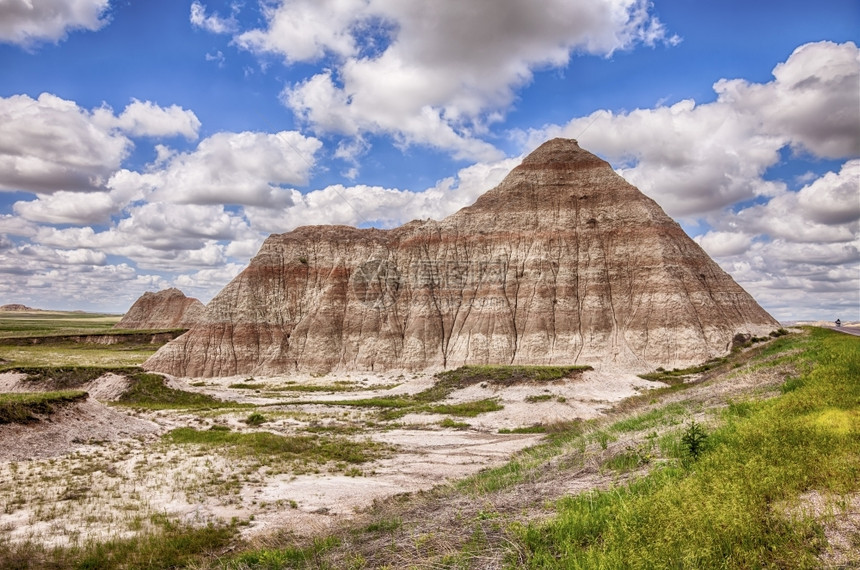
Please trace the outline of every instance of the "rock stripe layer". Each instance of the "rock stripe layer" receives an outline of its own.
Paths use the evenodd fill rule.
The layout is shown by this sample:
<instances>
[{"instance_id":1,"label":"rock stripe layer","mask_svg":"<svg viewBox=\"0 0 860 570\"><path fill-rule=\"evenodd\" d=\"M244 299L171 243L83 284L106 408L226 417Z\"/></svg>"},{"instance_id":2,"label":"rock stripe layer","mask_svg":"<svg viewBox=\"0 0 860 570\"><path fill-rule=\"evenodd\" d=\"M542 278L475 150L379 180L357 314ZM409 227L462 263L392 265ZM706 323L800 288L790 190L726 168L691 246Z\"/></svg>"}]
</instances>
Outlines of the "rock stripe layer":
<instances>
[{"instance_id":1,"label":"rock stripe layer","mask_svg":"<svg viewBox=\"0 0 860 570\"><path fill-rule=\"evenodd\" d=\"M347 370L413 370L455 367L466 364L581 364L630 370L683 366L727 353L735 333L763 334L780 325L705 254L659 206L614 172L609 164L579 147L575 140L554 139L534 151L497 187L481 196L476 203L440 221L415 221L392 230L360 229L343 226L302 227L288 233L270 236L247 268L211 301L201 322L184 335L164 346L144 364L145 368L181 376L215 376Z\"/></svg>"}]
</instances>

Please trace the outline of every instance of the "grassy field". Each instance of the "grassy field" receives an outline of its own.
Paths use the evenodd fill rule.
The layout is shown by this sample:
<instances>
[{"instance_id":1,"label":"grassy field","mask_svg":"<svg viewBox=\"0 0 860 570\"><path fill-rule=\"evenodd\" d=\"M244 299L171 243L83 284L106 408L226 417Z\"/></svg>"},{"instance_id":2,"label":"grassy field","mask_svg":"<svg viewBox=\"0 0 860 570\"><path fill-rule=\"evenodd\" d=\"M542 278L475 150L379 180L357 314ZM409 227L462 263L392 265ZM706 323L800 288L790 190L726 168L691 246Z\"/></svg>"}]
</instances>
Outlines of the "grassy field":
<instances>
[{"instance_id":1,"label":"grassy field","mask_svg":"<svg viewBox=\"0 0 860 570\"><path fill-rule=\"evenodd\" d=\"M139 365L155 352L159 346L145 343L130 343L114 346L68 342L49 344L20 345L13 343L13 339L88 334L122 333L111 328L120 320L121 315L43 311L23 312L0 312L0 370L18 367L49 366L86 366L119 367Z\"/></svg>"},{"instance_id":2,"label":"grassy field","mask_svg":"<svg viewBox=\"0 0 860 570\"><path fill-rule=\"evenodd\" d=\"M10 312L2 311L0 315L0 338L31 336L75 334L94 334L110 332L113 326L121 319L122 315L70 312L48 311L36 311Z\"/></svg>"},{"instance_id":3,"label":"grassy field","mask_svg":"<svg viewBox=\"0 0 860 570\"><path fill-rule=\"evenodd\" d=\"M141 364L155 352L159 346L153 345L114 347L91 344L78 344L71 343L60 345L6 346L0 345L0 370L18 367L51 366L87 366L116 367L135 366Z\"/></svg>"}]
</instances>

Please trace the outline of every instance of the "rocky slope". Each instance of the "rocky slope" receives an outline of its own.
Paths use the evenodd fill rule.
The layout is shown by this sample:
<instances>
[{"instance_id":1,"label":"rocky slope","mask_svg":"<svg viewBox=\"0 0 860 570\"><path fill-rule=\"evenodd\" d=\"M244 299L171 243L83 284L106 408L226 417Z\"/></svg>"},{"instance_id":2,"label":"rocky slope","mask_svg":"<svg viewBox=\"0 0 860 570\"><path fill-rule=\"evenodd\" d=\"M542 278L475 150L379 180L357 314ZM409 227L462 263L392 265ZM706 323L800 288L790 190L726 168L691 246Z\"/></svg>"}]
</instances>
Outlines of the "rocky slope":
<instances>
[{"instance_id":1,"label":"rocky slope","mask_svg":"<svg viewBox=\"0 0 860 570\"><path fill-rule=\"evenodd\" d=\"M299 371L422 369L477 364L579 364L635 370L686 365L726 353L736 333L764 334L780 325L706 255L658 205L615 173L607 162L580 148L574 140L554 139L531 153L499 186L481 196L476 203L440 221L415 221L390 231L339 226L302 227L288 233L270 236L247 268L211 301L200 324L162 348L144 364L149 369L185 376L286 373Z\"/></svg>"},{"instance_id":2,"label":"rocky slope","mask_svg":"<svg viewBox=\"0 0 860 570\"><path fill-rule=\"evenodd\" d=\"M132 330L144 329L148 330L163 329L190 328L202 320L206 308L199 300L185 296L179 289L171 288L156 293L146 292L139 298L135 302L129 310L113 328L117 329Z\"/></svg>"}]
</instances>

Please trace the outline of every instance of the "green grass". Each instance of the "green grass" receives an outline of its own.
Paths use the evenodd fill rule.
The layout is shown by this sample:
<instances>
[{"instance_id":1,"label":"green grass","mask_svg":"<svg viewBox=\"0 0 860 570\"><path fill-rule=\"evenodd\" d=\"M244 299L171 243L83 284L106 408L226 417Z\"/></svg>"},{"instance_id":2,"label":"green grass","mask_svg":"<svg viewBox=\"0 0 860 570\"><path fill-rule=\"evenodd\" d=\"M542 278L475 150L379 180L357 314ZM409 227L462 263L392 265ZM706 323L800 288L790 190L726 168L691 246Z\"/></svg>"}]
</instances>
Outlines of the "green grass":
<instances>
[{"instance_id":1,"label":"green grass","mask_svg":"<svg viewBox=\"0 0 860 570\"><path fill-rule=\"evenodd\" d=\"M726 424L710 434L707 447L693 464L669 463L630 485L563 499L556 504L557 516L546 522L515 525L520 559L530 568L817 568L816 554L823 544L820 525L807 517L787 518L775 504L796 501L799 494L812 490L845 494L860 490L860 341L853 337L815 328L807 337L780 338L770 352L796 350L790 358L799 364L814 362L789 391L778 398L747 404L726 414ZM617 468L629 468L635 457L619 458Z\"/></svg>"},{"instance_id":2,"label":"green grass","mask_svg":"<svg viewBox=\"0 0 860 570\"><path fill-rule=\"evenodd\" d=\"M480 414L485 413L502 410L503 406L495 399L484 399L480 400L453 404L444 404L419 406L416 411L438 414L444 414L462 417L475 417Z\"/></svg>"},{"instance_id":3,"label":"green grass","mask_svg":"<svg viewBox=\"0 0 860 570\"><path fill-rule=\"evenodd\" d=\"M439 426L444 428L455 429L461 430L471 428L470 424L463 422L459 422L451 418L445 418L439 422Z\"/></svg>"},{"instance_id":4,"label":"green grass","mask_svg":"<svg viewBox=\"0 0 860 570\"><path fill-rule=\"evenodd\" d=\"M222 561L221 567L225 569L247 570L269 570L314 568L323 569L332 567L322 562L321 556L328 551L340 545L340 540L334 537L314 539L308 547L290 547L279 549L267 548L246 552L227 560Z\"/></svg>"},{"instance_id":5,"label":"green grass","mask_svg":"<svg viewBox=\"0 0 860 570\"><path fill-rule=\"evenodd\" d=\"M181 525L170 521L164 516L155 515L156 530L130 538L89 542L81 546L54 549L28 542L16 544L0 544L0 568L71 568L83 570L112 569L158 570L168 568L182 568L193 567L197 562L213 558L235 543L237 531L235 525L211 525L200 527Z\"/></svg>"},{"instance_id":6,"label":"green grass","mask_svg":"<svg viewBox=\"0 0 860 570\"><path fill-rule=\"evenodd\" d=\"M638 375L639 377L647 380L658 381L671 385L683 383L688 377L712 370L724 364L729 360L725 357L710 360L702 364L681 369L665 370L659 367L655 372Z\"/></svg>"},{"instance_id":7,"label":"green grass","mask_svg":"<svg viewBox=\"0 0 860 570\"><path fill-rule=\"evenodd\" d=\"M512 487L544 472L546 462L562 453L576 442L585 440L583 434L590 423L579 420L572 421L522 428L518 428L507 431L500 430L500 433L541 433L528 430L541 428L547 435L546 442L525 449L515 454L509 462L498 467L490 468L456 482L453 486L458 490L472 496L483 496Z\"/></svg>"},{"instance_id":8,"label":"green grass","mask_svg":"<svg viewBox=\"0 0 860 570\"><path fill-rule=\"evenodd\" d=\"M17 312L0 312L0 338L31 336L93 334L112 332L112 326L121 320L121 315L50 311Z\"/></svg>"},{"instance_id":9,"label":"green grass","mask_svg":"<svg viewBox=\"0 0 860 570\"><path fill-rule=\"evenodd\" d=\"M246 382L231 383L228 387L232 389L246 389L263 390L271 392L348 392L366 389L352 382L336 382L330 385L298 384L290 383L285 386L273 386L268 384L256 382Z\"/></svg>"},{"instance_id":10,"label":"green grass","mask_svg":"<svg viewBox=\"0 0 860 570\"><path fill-rule=\"evenodd\" d=\"M341 437L310 435L282 436L267 432L236 432L228 430L196 430L192 428L177 428L165 434L164 439L172 444L197 445L225 449L236 455L255 458L276 458L287 461L300 461L308 463L323 464L331 461L354 464L359 464L374 460L387 454L388 446L367 440L358 442Z\"/></svg>"},{"instance_id":11,"label":"green grass","mask_svg":"<svg viewBox=\"0 0 860 570\"><path fill-rule=\"evenodd\" d=\"M432 387L413 395L389 396L351 400L317 402L322 404L358 407L376 407L385 409L381 414L382 419L397 419L409 413L432 413L445 414L463 417L474 417L479 414L504 409L497 400L488 398L459 404L434 404L444 399L456 390L482 383L506 386L524 383L545 383L572 377L586 370L591 370L591 366L465 366L436 374L437 381Z\"/></svg>"},{"instance_id":12,"label":"green grass","mask_svg":"<svg viewBox=\"0 0 860 570\"><path fill-rule=\"evenodd\" d=\"M121 345L111 346L95 344L68 343L56 345L52 344L41 345L19 346L0 345L0 357L5 363L0 370L5 370L18 367L90 366L111 367L137 366L141 364L160 347L156 345L133 345L125 346Z\"/></svg>"},{"instance_id":13,"label":"green grass","mask_svg":"<svg viewBox=\"0 0 860 570\"><path fill-rule=\"evenodd\" d=\"M0 424L17 423L29 423L37 420L39 416L52 414L58 408L71 403L85 400L88 396L86 392L68 390L61 391L26 393L0 393Z\"/></svg>"},{"instance_id":14,"label":"green grass","mask_svg":"<svg viewBox=\"0 0 860 570\"><path fill-rule=\"evenodd\" d=\"M269 420L262 414L258 412L253 412L243 421L250 426L258 427Z\"/></svg>"},{"instance_id":15,"label":"green grass","mask_svg":"<svg viewBox=\"0 0 860 570\"><path fill-rule=\"evenodd\" d=\"M70 312L38 312L0 312L0 361L3 365L0 370L12 367L35 366L72 366L77 365L110 367L133 366L141 364L161 346L150 342L152 332L179 334L179 330L151 331L138 331L116 330L111 327L120 320L121 315L94 314ZM111 345L77 342L74 337L82 335L105 335L120 336L125 341Z\"/></svg>"},{"instance_id":16,"label":"green grass","mask_svg":"<svg viewBox=\"0 0 860 570\"><path fill-rule=\"evenodd\" d=\"M514 428L502 428L498 430L498 434L528 434L547 433L547 427L541 424L536 424L529 426L525 426Z\"/></svg>"},{"instance_id":17,"label":"green grass","mask_svg":"<svg viewBox=\"0 0 860 570\"><path fill-rule=\"evenodd\" d=\"M94 380L107 373L112 373L125 376L141 373L141 369L136 367L106 367L84 366L42 366L38 367L13 367L11 370L25 374L25 382L32 383L35 388L67 389L80 387Z\"/></svg>"},{"instance_id":18,"label":"green grass","mask_svg":"<svg viewBox=\"0 0 860 570\"><path fill-rule=\"evenodd\" d=\"M389 420L398 419L409 413L423 413L444 414L462 417L474 417L480 414L504 409L496 399L485 399L455 404L428 404L414 396L386 396L382 397L349 400L344 400L317 402L322 404L355 407L374 407L383 409L380 415L382 419Z\"/></svg>"},{"instance_id":19,"label":"green grass","mask_svg":"<svg viewBox=\"0 0 860 570\"><path fill-rule=\"evenodd\" d=\"M556 396L549 394L541 394L539 395L530 395L525 398L525 402L530 403L535 403L544 402L552 400L556 398Z\"/></svg>"},{"instance_id":20,"label":"green grass","mask_svg":"<svg viewBox=\"0 0 860 570\"><path fill-rule=\"evenodd\" d=\"M314 403L343 406L358 407L367 407L390 408L398 409L416 407L416 401L412 398L408 396L382 396L378 397L349 400L339 400L315 402L314 401L308 402L300 401L296 403Z\"/></svg>"},{"instance_id":21,"label":"green grass","mask_svg":"<svg viewBox=\"0 0 860 570\"><path fill-rule=\"evenodd\" d=\"M128 406L153 410L174 409L199 409L234 408L248 408L253 406L249 404L241 404L234 402L225 402L204 394L174 389L166 385L164 377L160 375L142 372L137 372L130 377L132 382L128 390L117 400L118 404Z\"/></svg>"},{"instance_id":22,"label":"green grass","mask_svg":"<svg viewBox=\"0 0 860 570\"><path fill-rule=\"evenodd\" d=\"M615 432L631 432L640 431L664 425L675 425L680 424L684 416L689 413L685 405L678 403L672 403L644 413L639 414L627 419L618 421L612 425L610 429Z\"/></svg>"},{"instance_id":23,"label":"green grass","mask_svg":"<svg viewBox=\"0 0 860 570\"><path fill-rule=\"evenodd\" d=\"M241 404L233 402L225 402L204 394L174 389L167 386L164 377L158 374L147 373L137 367L121 367L67 366L65 367L14 367L13 370L26 374L25 382L32 383L34 389L51 390L78 388L107 373L112 373L127 377L130 381L130 387L117 399L117 404L153 410L174 409L252 408L251 404Z\"/></svg>"},{"instance_id":24,"label":"green grass","mask_svg":"<svg viewBox=\"0 0 860 570\"><path fill-rule=\"evenodd\" d=\"M438 382L434 387L422 393L428 398L438 399L437 392L449 393L454 390L464 388L476 384L485 383L489 385L506 386L535 383L540 384L570 378L593 368L589 366L506 366L502 365L484 366L467 365L453 370L440 372L436 376Z\"/></svg>"}]
</instances>

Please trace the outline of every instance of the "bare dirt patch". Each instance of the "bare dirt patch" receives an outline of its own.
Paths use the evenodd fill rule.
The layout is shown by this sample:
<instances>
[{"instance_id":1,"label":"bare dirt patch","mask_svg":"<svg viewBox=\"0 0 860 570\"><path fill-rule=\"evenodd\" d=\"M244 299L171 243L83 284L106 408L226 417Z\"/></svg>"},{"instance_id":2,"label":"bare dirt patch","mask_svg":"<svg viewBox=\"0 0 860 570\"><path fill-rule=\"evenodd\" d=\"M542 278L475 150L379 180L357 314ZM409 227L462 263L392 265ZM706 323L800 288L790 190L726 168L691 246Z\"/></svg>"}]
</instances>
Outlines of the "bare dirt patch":
<instances>
[{"instance_id":1,"label":"bare dirt patch","mask_svg":"<svg viewBox=\"0 0 860 570\"><path fill-rule=\"evenodd\" d=\"M800 496L797 504L786 510L787 516L806 516L811 517L822 526L827 545L818 557L822 568L860 568L860 493L846 496L833 496L816 490L805 493Z\"/></svg>"},{"instance_id":2,"label":"bare dirt patch","mask_svg":"<svg viewBox=\"0 0 860 570\"><path fill-rule=\"evenodd\" d=\"M113 373L106 373L91 381L83 384L75 388L85 391L93 398L100 401L113 401L117 399L128 389L130 382L127 377ZM5 372L0 374L0 392L30 392L51 389L51 387L38 383L30 382L26 380L27 375L19 372Z\"/></svg>"},{"instance_id":3,"label":"bare dirt patch","mask_svg":"<svg viewBox=\"0 0 860 570\"><path fill-rule=\"evenodd\" d=\"M32 424L8 424L0 425L0 461L16 461L60 456L89 445L115 441L157 433L161 428L155 423L144 419L132 417L121 411L112 409L91 398L84 402L66 406Z\"/></svg>"}]
</instances>

